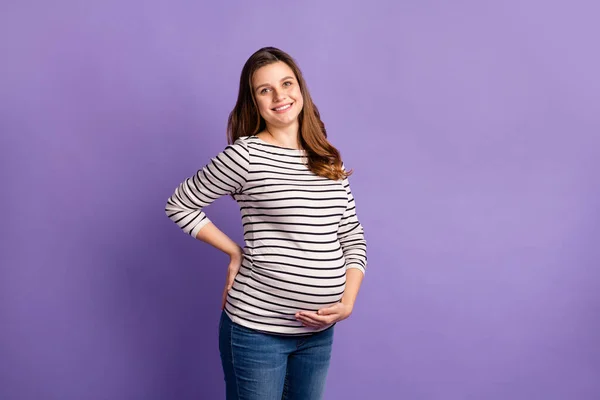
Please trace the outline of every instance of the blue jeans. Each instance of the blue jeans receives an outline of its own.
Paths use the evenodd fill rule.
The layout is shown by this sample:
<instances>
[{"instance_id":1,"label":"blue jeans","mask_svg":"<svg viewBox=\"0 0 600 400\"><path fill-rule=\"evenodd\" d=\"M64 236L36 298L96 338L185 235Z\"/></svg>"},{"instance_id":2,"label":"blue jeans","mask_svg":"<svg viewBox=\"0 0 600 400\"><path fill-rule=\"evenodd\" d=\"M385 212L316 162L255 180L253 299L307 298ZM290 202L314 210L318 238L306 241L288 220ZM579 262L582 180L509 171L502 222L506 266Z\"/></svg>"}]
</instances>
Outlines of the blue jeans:
<instances>
[{"instance_id":1,"label":"blue jeans","mask_svg":"<svg viewBox=\"0 0 600 400\"><path fill-rule=\"evenodd\" d=\"M334 326L323 331L308 335L296 336L287 336L264 333L233 323L223 310L219 326L219 347L226 385L226 400L318 400L322 398L331 355Z\"/></svg>"}]
</instances>

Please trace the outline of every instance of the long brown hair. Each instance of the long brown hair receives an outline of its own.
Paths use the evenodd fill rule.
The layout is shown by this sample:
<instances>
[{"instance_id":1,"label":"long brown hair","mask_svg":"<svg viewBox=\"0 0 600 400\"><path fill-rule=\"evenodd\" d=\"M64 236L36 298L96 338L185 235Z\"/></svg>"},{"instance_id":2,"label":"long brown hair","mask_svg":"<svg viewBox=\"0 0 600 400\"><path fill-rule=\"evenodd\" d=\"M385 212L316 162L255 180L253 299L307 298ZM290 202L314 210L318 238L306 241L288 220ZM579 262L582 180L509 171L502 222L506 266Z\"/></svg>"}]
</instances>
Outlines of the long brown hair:
<instances>
[{"instance_id":1,"label":"long brown hair","mask_svg":"<svg viewBox=\"0 0 600 400\"><path fill-rule=\"evenodd\" d=\"M227 127L227 135L228 143L231 144L241 137L255 135L266 128L266 123L260 114L252 87L252 79L255 72L262 67L280 61L288 65L294 73L298 81L303 98L303 108L298 117L300 131L299 136L301 146L306 151L308 168L317 175L335 180L340 180L350 175L353 170L343 171L340 152L327 140L327 134L319 112L312 100L307 86L300 69L295 61L290 55L279 49L272 47L264 47L252 54L246 62L241 72L237 102L235 106L229 115Z\"/></svg>"}]
</instances>

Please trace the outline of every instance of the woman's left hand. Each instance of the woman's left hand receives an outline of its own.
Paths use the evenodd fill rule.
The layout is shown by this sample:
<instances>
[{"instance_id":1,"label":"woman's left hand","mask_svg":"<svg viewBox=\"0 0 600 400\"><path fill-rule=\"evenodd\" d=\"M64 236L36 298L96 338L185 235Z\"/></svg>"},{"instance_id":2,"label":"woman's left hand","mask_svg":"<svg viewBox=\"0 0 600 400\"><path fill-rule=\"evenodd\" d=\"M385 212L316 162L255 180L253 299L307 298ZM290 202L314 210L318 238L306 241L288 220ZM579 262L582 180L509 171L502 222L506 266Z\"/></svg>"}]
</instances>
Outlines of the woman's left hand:
<instances>
[{"instance_id":1,"label":"woman's left hand","mask_svg":"<svg viewBox=\"0 0 600 400\"><path fill-rule=\"evenodd\" d=\"M298 311L295 316L298 321L302 322L304 326L310 327L319 328L341 321L349 317L352 312L352 306L340 302L328 307L321 309L316 312L310 311Z\"/></svg>"}]
</instances>

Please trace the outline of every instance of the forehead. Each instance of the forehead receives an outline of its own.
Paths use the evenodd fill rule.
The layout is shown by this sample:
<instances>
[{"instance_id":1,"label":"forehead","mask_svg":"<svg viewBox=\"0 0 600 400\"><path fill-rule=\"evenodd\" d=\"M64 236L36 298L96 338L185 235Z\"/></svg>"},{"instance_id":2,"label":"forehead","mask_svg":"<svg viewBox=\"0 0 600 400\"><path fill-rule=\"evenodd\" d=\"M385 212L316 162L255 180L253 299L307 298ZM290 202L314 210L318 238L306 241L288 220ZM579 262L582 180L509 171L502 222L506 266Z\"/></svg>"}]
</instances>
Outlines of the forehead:
<instances>
[{"instance_id":1,"label":"forehead","mask_svg":"<svg viewBox=\"0 0 600 400\"><path fill-rule=\"evenodd\" d=\"M252 81L254 87L264 84L274 84L278 82L283 78L287 76L295 77L293 70L284 62L279 61L274 63L264 66L260 68L254 73Z\"/></svg>"}]
</instances>

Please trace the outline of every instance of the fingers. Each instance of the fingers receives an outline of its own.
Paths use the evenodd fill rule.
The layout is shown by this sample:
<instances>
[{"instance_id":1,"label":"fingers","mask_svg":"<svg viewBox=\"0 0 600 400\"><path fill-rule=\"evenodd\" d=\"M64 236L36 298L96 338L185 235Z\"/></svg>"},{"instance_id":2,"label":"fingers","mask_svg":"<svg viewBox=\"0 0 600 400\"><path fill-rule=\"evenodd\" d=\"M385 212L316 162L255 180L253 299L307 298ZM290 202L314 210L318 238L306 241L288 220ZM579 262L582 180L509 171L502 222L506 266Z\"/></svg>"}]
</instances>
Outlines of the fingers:
<instances>
[{"instance_id":1,"label":"fingers","mask_svg":"<svg viewBox=\"0 0 600 400\"><path fill-rule=\"evenodd\" d=\"M230 269L228 269L227 277L225 287L223 291L222 298L222 304L221 308L222 310L225 308L228 292L232 289L234 282L237 273L233 271Z\"/></svg>"},{"instance_id":2,"label":"fingers","mask_svg":"<svg viewBox=\"0 0 600 400\"><path fill-rule=\"evenodd\" d=\"M324 316L319 315L315 312L311 312L301 311L296 314L297 320L301 321L305 326L316 327L321 327L333 323L334 319L332 315Z\"/></svg>"},{"instance_id":3,"label":"fingers","mask_svg":"<svg viewBox=\"0 0 600 400\"><path fill-rule=\"evenodd\" d=\"M296 314L296 318L300 321L306 326L317 327L321 327L335 322L344 319L343 307L341 307L340 302L331 306L321 309L316 312L310 311L300 311Z\"/></svg>"},{"instance_id":4,"label":"fingers","mask_svg":"<svg viewBox=\"0 0 600 400\"><path fill-rule=\"evenodd\" d=\"M231 273L228 274L227 285L227 290L231 290L232 286L233 286L235 278L235 274Z\"/></svg>"},{"instance_id":5,"label":"fingers","mask_svg":"<svg viewBox=\"0 0 600 400\"><path fill-rule=\"evenodd\" d=\"M335 305L320 309L319 311L318 309L318 314L323 316L326 315L330 315L334 314L339 313L339 304L335 304Z\"/></svg>"},{"instance_id":6,"label":"fingers","mask_svg":"<svg viewBox=\"0 0 600 400\"><path fill-rule=\"evenodd\" d=\"M324 323L318 322L304 316L301 315L297 317L297 320L301 322L304 326L316 328L318 328L325 325Z\"/></svg>"},{"instance_id":7,"label":"fingers","mask_svg":"<svg viewBox=\"0 0 600 400\"><path fill-rule=\"evenodd\" d=\"M222 299L221 310L224 310L226 302L227 295L228 291L227 288L225 288L222 295Z\"/></svg>"},{"instance_id":8,"label":"fingers","mask_svg":"<svg viewBox=\"0 0 600 400\"><path fill-rule=\"evenodd\" d=\"M308 327L315 328L319 328L324 326L327 324L320 323L316 323L304 318L300 317L296 319L302 323L303 326Z\"/></svg>"}]
</instances>

